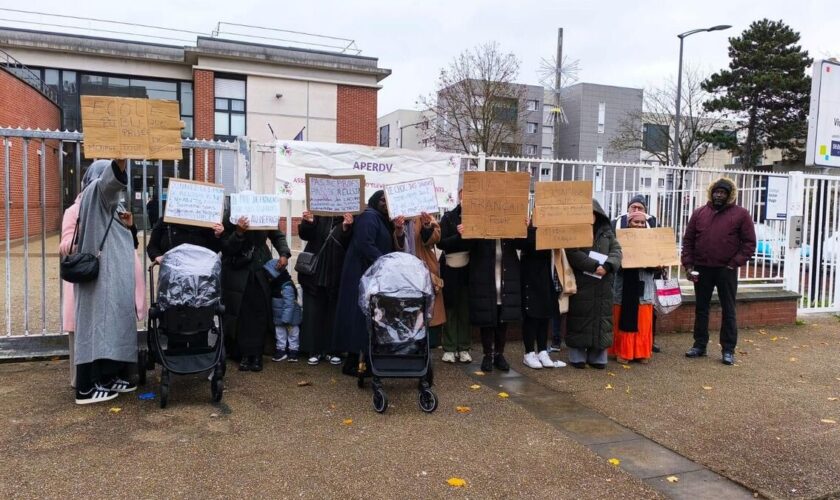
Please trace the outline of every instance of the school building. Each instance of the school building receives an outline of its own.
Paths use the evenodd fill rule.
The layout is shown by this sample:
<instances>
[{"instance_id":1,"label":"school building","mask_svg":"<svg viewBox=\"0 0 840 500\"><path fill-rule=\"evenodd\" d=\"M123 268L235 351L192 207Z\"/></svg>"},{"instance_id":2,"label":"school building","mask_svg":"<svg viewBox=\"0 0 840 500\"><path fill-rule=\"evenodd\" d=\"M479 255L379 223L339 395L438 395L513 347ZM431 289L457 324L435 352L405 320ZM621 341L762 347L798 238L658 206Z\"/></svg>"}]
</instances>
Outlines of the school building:
<instances>
[{"instance_id":1,"label":"school building","mask_svg":"<svg viewBox=\"0 0 840 500\"><path fill-rule=\"evenodd\" d=\"M271 143L275 138L371 145L377 145L377 92L390 70L379 66L377 58L343 52L280 46L201 36L189 47L72 34L0 27L0 128L22 128L83 131L80 110L80 95L93 95L178 100L185 138L229 141L243 136L256 143ZM10 212L6 218L11 226L11 240L23 236L23 206L40 211L39 185L46 185L47 230L58 230L61 212L75 200L85 168L91 161L75 150L81 146L76 142L47 141L42 178L40 141L30 141L25 185L23 179L23 141L12 138L9 149ZM182 175L189 160L186 148L182 162L163 161L163 178ZM217 164L224 161L218 152L209 158L208 180L228 183ZM156 196L158 168L149 168L146 181L149 198ZM139 161L132 165L132 186L144 185ZM0 167L0 196L5 197L5 171ZM131 205L135 214L143 211L138 197ZM29 234L40 234L40 225L28 225ZM195 180L204 180L203 168L195 168Z\"/></svg>"}]
</instances>

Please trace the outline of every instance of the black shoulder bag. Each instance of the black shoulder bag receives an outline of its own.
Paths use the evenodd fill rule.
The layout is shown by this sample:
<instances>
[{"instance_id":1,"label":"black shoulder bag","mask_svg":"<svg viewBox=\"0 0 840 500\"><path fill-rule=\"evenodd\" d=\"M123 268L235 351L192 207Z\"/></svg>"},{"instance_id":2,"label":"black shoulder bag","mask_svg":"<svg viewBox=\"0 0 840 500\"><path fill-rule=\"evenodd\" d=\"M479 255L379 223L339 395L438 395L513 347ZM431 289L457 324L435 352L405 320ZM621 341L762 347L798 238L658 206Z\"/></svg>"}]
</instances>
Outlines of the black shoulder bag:
<instances>
[{"instance_id":1,"label":"black shoulder bag","mask_svg":"<svg viewBox=\"0 0 840 500\"><path fill-rule=\"evenodd\" d=\"M310 252L301 252L297 258L294 269L299 274L310 276L315 275L320 255L328 243L333 237L331 229L328 235L318 253L314 254Z\"/></svg>"},{"instance_id":2,"label":"black shoulder bag","mask_svg":"<svg viewBox=\"0 0 840 500\"><path fill-rule=\"evenodd\" d=\"M84 283L93 281L98 277L99 269L99 258L114 219L113 213L112 216L96 254L79 252L62 257L60 261L60 275L63 280L72 283ZM74 246L77 242L77 235L79 224L79 219L77 220L72 242Z\"/></svg>"}]
</instances>

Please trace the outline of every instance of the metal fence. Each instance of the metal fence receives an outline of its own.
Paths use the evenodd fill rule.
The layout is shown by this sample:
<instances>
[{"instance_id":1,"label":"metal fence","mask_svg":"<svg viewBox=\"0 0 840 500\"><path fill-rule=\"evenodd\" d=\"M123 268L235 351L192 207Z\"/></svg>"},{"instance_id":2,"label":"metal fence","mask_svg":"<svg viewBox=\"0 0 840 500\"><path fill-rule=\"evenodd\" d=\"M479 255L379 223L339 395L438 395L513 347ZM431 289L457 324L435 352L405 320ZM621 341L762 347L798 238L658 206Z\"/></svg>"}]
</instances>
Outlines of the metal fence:
<instances>
[{"instance_id":1,"label":"metal fence","mask_svg":"<svg viewBox=\"0 0 840 500\"><path fill-rule=\"evenodd\" d=\"M72 195L79 192L84 164L81 153L83 134L78 132L0 128L2 141L3 203L5 226L2 258L5 281L3 292L4 327L0 333L0 338L61 335L63 322L62 311L63 291L58 271L58 248L61 213L72 201ZM139 160L129 161L127 167L128 185L125 202L134 214L142 245L140 257L144 260L149 228L147 205L151 195L157 197L158 213L163 214L162 196L164 176L193 180L210 178L212 172L217 180L232 179L237 169L238 143L184 139L181 146L185 151L184 160L171 162ZM37 148L37 161L29 152ZM48 160L54 152L58 161ZM20 237L14 238L13 225Z\"/></svg>"}]
</instances>

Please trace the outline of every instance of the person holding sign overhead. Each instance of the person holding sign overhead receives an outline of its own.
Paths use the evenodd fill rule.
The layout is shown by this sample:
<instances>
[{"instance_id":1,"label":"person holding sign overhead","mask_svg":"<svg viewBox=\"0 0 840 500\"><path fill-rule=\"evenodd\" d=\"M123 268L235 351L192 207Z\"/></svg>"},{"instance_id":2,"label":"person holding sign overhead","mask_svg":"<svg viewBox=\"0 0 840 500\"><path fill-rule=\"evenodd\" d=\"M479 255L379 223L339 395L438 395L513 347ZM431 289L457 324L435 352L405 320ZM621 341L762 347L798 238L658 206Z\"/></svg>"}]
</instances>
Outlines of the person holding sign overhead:
<instances>
[{"instance_id":1,"label":"person holding sign overhead","mask_svg":"<svg viewBox=\"0 0 840 500\"><path fill-rule=\"evenodd\" d=\"M569 249L567 253L569 263L574 271L578 291L570 297L566 343L569 348L569 361L573 367L581 369L588 365L597 369L605 369L607 362L607 350L613 343L612 309L613 303L613 283L616 272L620 269L622 256L621 247L612 228L611 222L597 201L593 199L593 245L589 248Z\"/></svg>"},{"instance_id":2,"label":"person holding sign overhead","mask_svg":"<svg viewBox=\"0 0 840 500\"><path fill-rule=\"evenodd\" d=\"M625 268L616 273L613 289L614 300L613 313L613 344L607 354L615 356L618 363L626 364L635 359L646 365L651 359L653 342L653 323L654 277L655 269ZM630 229L647 229L647 215L641 211L632 211L626 216Z\"/></svg>"},{"instance_id":3,"label":"person holding sign overhead","mask_svg":"<svg viewBox=\"0 0 840 500\"><path fill-rule=\"evenodd\" d=\"M364 273L380 256L395 251L395 237L402 243L405 237L405 228L401 225L395 225L390 221L384 191L378 190L369 198L367 208L355 220L349 246L345 258L341 276L333 338L334 349L348 354L342 370L344 374L354 376L358 374L360 354L366 352L368 345L368 334L365 316L359 306L359 284Z\"/></svg>"},{"instance_id":4,"label":"person holding sign overhead","mask_svg":"<svg viewBox=\"0 0 840 500\"><path fill-rule=\"evenodd\" d=\"M308 273L301 269L297 269L298 280L302 288L303 296L303 321L301 329L301 350L309 355L308 364L317 365L321 359L328 359L331 364L338 364L342 361L332 349L332 334L334 327L340 281L346 248L349 244L354 217L349 213L339 216L317 216L306 210L302 215L298 231L301 239L307 242L304 251L313 254L317 260L314 270Z\"/></svg>"},{"instance_id":5,"label":"person holding sign overhead","mask_svg":"<svg viewBox=\"0 0 840 500\"><path fill-rule=\"evenodd\" d=\"M271 253L267 245L268 240L279 254L278 265L282 268L286 266L291 253L284 233L279 230L249 230L249 219L242 215L234 225L229 221L230 207L226 206L224 219L225 231L221 240L223 302L225 306L224 326L228 352L235 358L240 357L239 371L262 371L262 357L267 339L275 339L268 278L262 268L265 263L271 259Z\"/></svg>"}]
</instances>

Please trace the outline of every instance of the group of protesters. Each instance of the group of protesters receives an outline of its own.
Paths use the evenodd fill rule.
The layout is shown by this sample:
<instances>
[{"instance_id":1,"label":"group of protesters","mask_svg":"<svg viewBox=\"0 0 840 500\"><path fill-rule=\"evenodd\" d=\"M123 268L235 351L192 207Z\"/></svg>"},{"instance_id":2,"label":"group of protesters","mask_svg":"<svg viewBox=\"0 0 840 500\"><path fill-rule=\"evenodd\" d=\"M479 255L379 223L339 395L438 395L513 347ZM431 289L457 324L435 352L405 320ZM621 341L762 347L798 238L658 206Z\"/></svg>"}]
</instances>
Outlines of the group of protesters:
<instances>
[{"instance_id":1,"label":"group of protesters","mask_svg":"<svg viewBox=\"0 0 840 500\"><path fill-rule=\"evenodd\" d=\"M537 250L535 226L526 219L527 237L511 239L467 239L460 204L442 216L390 217L384 191L376 191L360 215L320 216L304 211L297 230L312 265L297 268L298 288L289 269L292 253L282 230L251 230L246 216L230 222L228 205L221 223L208 228L156 221L145 252L152 263L159 263L167 251L187 242L221 254L223 319L226 354L239 363L239 371L260 372L266 355L275 362L297 362L303 354L310 365L343 363L342 372L357 376L364 365L369 336L365 317L358 304L361 276L382 254L408 251L427 266L435 293L433 313L428 323L431 348L441 346L443 363L472 363L472 329L479 329L482 352L481 371L511 370L504 354L509 324L520 323L524 349L523 365L533 369L560 368L567 364L551 357L548 336L553 322L568 350L568 363L577 368L605 369L610 355L619 363L648 362L654 351L654 280L663 275L664 269L624 269L616 229L643 229L656 226L656 219L647 215L644 195L631 198L627 213L612 221L596 200L592 200L592 246L584 249ZM60 254L99 249L100 275L93 283L64 284L64 329L71 333L72 383L79 405L104 401L137 389L130 376L130 364L137 361L136 321L144 318L146 307L136 231L130 212L118 201L127 181L124 161L97 160L87 170L77 202L64 213ZM730 245L737 251L725 259L726 273L710 254L708 228L733 234L733 223L747 240L752 229L741 213L723 210L734 206L734 183L723 179L710 187L709 214L694 213L682 259L688 270L703 269L695 286L710 294L715 285L726 302L723 353L732 352L737 335L734 317L733 271L751 256L750 243ZM686 356L703 356L708 338L708 304L699 304L694 346ZM273 260L269 243L279 256Z\"/></svg>"}]
</instances>

